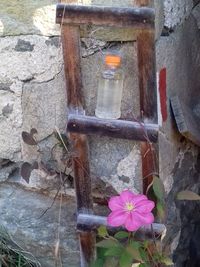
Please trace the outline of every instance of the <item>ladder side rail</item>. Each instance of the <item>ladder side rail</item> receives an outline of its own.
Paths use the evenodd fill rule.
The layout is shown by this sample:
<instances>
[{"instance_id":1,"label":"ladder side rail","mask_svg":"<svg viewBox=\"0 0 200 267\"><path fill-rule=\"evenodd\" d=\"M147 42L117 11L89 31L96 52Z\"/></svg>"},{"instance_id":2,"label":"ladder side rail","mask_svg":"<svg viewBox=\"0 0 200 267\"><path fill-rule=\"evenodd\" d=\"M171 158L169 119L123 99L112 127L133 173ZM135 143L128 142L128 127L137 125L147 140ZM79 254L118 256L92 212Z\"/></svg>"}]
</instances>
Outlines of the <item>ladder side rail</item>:
<instances>
[{"instance_id":1,"label":"ladder side rail","mask_svg":"<svg viewBox=\"0 0 200 267\"><path fill-rule=\"evenodd\" d=\"M67 97L69 113L83 114L82 87L81 67L80 50L80 44L79 27L75 27L63 25L62 28L62 40L64 60L64 66L66 81ZM86 135L82 135L74 133L69 135L72 142L75 155L72 160L73 164L75 183L76 196L77 204L77 212L78 214L82 212L86 214L93 214L93 208L92 193L90 172L89 165L89 154L88 143ZM93 231L85 232L79 232L79 237L81 256L81 267L88 267L90 261L94 258L95 252L95 237Z\"/></svg>"},{"instance_id":2,"label":"ladder side rail","mask_svg":"<svg viewBox=\"0 0 200 267\"><path fill-rule=\"evenodd\" d=\"M150 121L154 124L158 124L157 98L156 69L155 39L155 24L154 29L146 30L141 31L138 35L137 39L138 53L138 63L139 79L140 101L141 118L146 123ZM145 194L147 189L152 182L154 175L159 175L159 153L157 144L152 144L147 133L146 136L146 142L142 142L141 145L142 168L143 184L143 190ZM137 0L137 4L140 6L153 6L154 2L153 0Z\"/></svg>"}]
</instances>

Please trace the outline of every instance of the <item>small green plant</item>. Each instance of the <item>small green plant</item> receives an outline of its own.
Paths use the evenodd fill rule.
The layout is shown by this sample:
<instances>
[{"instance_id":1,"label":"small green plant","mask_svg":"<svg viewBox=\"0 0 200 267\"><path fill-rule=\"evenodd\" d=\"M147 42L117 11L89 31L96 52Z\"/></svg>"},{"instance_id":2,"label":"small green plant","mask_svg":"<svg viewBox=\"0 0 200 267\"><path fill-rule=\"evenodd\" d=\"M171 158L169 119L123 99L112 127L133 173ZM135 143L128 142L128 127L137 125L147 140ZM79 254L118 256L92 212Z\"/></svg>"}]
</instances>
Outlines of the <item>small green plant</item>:
<instances>
[{"instance_id":1,"label":"small green plant","mask_svg":"<svg viewBox=\"0 0 200 267\"><path fill-rule=\"evenodd\" d=\"M2 226L0 226L0 267L41 267L40 263L34 258L32 254L26 251L17 244L8 233L6 229Z\"/></svg>"},{"instance_id":2,"label":"small green plant","mask_svg":"<svg viewBox=\"0 0 200 267\"><path fill-rule=\"evenodd\" d=\"M136 240L133 232L121 231L117 232L114 236L108 233L106 227L101 226L98 230L98 236L101 240L96 244L97 248L97 257L96 261L91 264L91 267L147 267L169 266L173 264L170 258L167 257L159 251L154 242L145 240L143 241Z\"/></svg>"},{"instance_id":3,"label":"small green plant","mask_svg":"<svg viewBox=\"0 0 200 267\"><path fill-rule=\"evenodd\" d=\"M184 200L195 201L199 201L200 199L200 195L197 194L191 191L187 190L183 191L182 191L178 193L177 198L179 200Z\"/></svg>"},{"instance_id":4,"label":"small green plant","mask_svg":"<svg viewBox=\"0 0 200 267\"><path fill-rule=\"evenodd\" d=\"M124 227L125 231L119 231L114 235L110 234L105 226L101 226L98 230L98 235L99 241L96 245L97 249L97 260L91 264L91 267L151 267L168 266L173 265L172 260L163 253L156 241L154 237L151 241L145 240L140 240L135 237L135 232L141 227L152 224L154 220L154 216L152 212L156 204L152 201L148 200L146 196L141 194L137 195L128 190L124 190L119 196L115 196L110 199L108 205L111 211L111 212L107 219L107 225L114 227ZM162 197L162 192L160 182L155 178L152 186L155 194L160 198L158 202L163 204Z\"/></svg>"}]
</instances>

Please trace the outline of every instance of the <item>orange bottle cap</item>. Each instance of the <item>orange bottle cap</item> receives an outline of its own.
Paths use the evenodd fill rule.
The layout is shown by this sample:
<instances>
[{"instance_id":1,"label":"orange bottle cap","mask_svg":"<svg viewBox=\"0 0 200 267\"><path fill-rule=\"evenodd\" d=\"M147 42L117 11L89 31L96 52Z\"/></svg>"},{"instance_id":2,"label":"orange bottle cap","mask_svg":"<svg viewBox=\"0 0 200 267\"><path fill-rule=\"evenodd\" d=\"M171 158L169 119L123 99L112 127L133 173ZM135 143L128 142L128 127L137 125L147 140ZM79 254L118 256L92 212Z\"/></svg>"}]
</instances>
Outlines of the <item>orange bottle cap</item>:
<instances>
[{"instance_id":1,"label":"orange bottle cap","mask_svg":"<svg viewBox=\"0 0 200 267\"><path fill-rule=\"evenodd\" d=\"M121 57L117 55L106 55L105 60L106 65L117 67L120 66L121 62Z\"/></svg>"}]
</instances>

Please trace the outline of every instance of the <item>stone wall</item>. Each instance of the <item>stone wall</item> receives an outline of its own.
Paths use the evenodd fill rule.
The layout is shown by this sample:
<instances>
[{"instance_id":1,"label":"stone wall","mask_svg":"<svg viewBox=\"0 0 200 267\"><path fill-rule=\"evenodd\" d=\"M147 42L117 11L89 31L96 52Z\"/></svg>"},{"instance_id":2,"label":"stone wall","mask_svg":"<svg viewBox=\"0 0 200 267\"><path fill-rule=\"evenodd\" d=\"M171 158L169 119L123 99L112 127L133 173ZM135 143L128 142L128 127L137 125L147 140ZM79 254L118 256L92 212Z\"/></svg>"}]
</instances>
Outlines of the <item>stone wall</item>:
<instances>
[{"instance_id":1,"label":"stone wall","mask_svg":"<svg viewBox=\"0 0 200 267\"><path fill-rule=\"evenodd\" d=\"M64 266L77 267L79 263L78 254L78 247L75 230L75 204L73 183L72 179L73 173L69 177L70 167L65 169L68 154L60 145L56 134L56 128L64 135L66 123L66 95L63 68L62 51L60 39L60 28L55 23L55 0L34 1L26 0L15 1L1 0L0 5L0 126L0 184L0 223L6 226L10 232L19 243L34 254L41 262L43 266L54 266L54 250L57 239L56 235L60 230L61 242L61 256ZM197 1L187 0L182 1L164 0L156 0L156 39L157 71L161 76L164 69L167 74L167 87L160 88L160 98L167 94L166 104L163 100L159 106L160 128L159 144L160 152L160 176L165 185L168 214L168 231L166 245L174 255L177 266L181 266L190 260L189 248L191 239L184 241L188 238L187 230L190 226L191 216L185 216L183 212L186 204L191 214L198 209L195 204L179 203L175 201L177 192L184 189L191 189L198 192L199 163L199 150L195 145L185 140L178 134L171 111L169 99L176 94L188 103L194 102L192 96L199 88L200 49L199 44L200 6L193 7ZM122 116L130 118L139 116L139 107L137 55L134 31L101 29L82 27L82 62L84 93L87 114L93 115L96 101L96 94L97 76L101 67L101 50L111 47L119 50L123 53L124 67L126 77L122 105ZM90 146L91 168L93 179L93 193L96 197L118 192L125 188L131 188L136 192L141 191L141 166L139 146L135 142L106 138L89 137ZM40 169L32 171L28 185L20 176L19 169L23 162L34 163L40 161ZM23 142L21 135L23 131L29 132L33 128L37 129L36 137L38 146L30 146ZM58 221L59 213L59 198L51 205L59 189L63 197L61 222ZM92 4L112 4L119 5L122 1L105 1L95 0ZM135 1L123 0L123 6L130 6ZM160 111L160 107L168 110L164 117ZM195 230L197 218L189 233L192 234ZM198 98L194 105L198 106Z\"/></svg>"}]
</instances>

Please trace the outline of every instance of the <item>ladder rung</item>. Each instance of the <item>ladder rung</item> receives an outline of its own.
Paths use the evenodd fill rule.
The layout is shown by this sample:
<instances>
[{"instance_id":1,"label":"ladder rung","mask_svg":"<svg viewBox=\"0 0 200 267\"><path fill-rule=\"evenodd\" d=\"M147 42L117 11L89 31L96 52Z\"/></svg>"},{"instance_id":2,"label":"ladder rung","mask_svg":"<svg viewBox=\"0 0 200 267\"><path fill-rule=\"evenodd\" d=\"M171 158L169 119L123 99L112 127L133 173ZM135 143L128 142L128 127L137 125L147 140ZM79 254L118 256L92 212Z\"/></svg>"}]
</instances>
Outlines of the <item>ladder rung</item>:
<instances>
[{"instance_id":1,"label":"ladder rung","mask_svg":"<svg viewBox=\"0 0 200 267\"><path fill-rule=\"evenodd\" d=\"M127 139L131 140L140 141L152 142L156 143L158 139L158 133L159 127L155 124L151 124L147 123L147 124L142 123L133 121L119 120L106 120L95 117L71 114L68 116L67 131L71 132L83 134L94 134L102 136L107 136L115 138Z\"/></svg>"},{"instance_id":2,"label":"ladder rung","mask_svg":"<svg viewBox=\"0 0 200 267\"><path fill-rule=\"evenodd\" d=\"M78 214L77 221L77 230L85 232L89 231L93 231L97 229L99 226L103 225L108 227L108 229L114 232L118 231L120 229L107 226L107 217L100 216L88 214ZM139 229L138 233L140 236L143 235L147 236L150 238L154 237L157 238L161 237L164 232L166 231L166 227L164 224L154 223L152 225L148 225Z\"/></svg>"},{"instance_id":3,"label":"ladder rung","mask_svg":"<svg viewBox=\"0 0 200 267\"><path fill-rule=\"evenodd\" d=\"M78 25L85 24L101 26L129 27L144 28L154 28L155 13L154 9L146 7L133 7L125 8L111 7L91 6L77 5L57 4L56 15L56 23L70 24L73 25L73 24Z\"/></svg>"}]
</instances>

